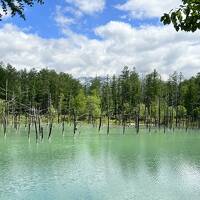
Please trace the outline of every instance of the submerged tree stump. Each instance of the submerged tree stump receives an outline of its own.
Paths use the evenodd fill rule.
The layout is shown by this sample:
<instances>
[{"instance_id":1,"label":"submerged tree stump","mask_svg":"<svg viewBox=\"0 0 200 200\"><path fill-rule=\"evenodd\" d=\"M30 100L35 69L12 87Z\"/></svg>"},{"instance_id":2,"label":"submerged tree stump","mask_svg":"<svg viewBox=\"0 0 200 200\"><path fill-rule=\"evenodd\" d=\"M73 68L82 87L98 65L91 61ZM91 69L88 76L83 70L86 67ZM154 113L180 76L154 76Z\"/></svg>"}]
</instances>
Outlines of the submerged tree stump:
<instances>
[{"instance_id":1,"label":"submerged tree stump","mask_svg":"<svg viewBox=\"0 0 200 200\"><path fill-rule=\"evenodd\" d=\"M102 124L102 116L100 116L99 120L99 124L98 131L100 132Z\"/></svg>"},{"instance_id":2,"label":"submerged tree stump","mask_svg":"<svg viewBox=\"0 0 200 200\"><path fill-rule=\"evenodd\" d=\"M65 122L63 117L62 122L62 134L64 137L65 126Z\"/></svg>"},{"instance_id":3,"label":"submerged tree stump","mask_svg":"<svg viewBox=\"0 0 200 200\"><path fill-rule=\"evenodd\" d=\"M107 135L109 135L110 131L110 117L108 113L107 122Z\"/></svg>"},{"instance_id":4,"label":"submerged tree stump","mask_svg":"<svg viewBox=\"0 0 200 200\"><path fill-rule=\"evenodd\" d=\"M52 122L49 124L49 130L48 139L50 139L51 138L53 125Z\"/></svg>"}]
</instances>

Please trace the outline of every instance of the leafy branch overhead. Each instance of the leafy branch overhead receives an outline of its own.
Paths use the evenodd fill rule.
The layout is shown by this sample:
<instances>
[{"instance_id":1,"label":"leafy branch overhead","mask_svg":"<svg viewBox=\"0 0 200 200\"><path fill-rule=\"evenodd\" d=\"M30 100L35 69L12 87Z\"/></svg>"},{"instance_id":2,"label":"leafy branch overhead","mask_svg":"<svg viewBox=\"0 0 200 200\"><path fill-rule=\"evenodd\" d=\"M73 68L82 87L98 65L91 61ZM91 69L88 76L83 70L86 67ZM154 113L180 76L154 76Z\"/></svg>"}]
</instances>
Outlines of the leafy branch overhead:
<instances>
[{"instance_id":1,"label":"leafy branch overhead","mask_svg":"<svg viewBox=\"0 0 200 200\"><path fill-rule=\"evenodd\" d=\"M184 5L180 5L180 7L176 9L172 9L168 14L166 13L161 17L161 21L164 25L173 24L176 31L183 30L181 31L194 32L199 29L200 29L200 0L182 0L183 4Z\"/></svg>"},{"instance_id":2,"label":"leafy branch overhead","mask_svg":"<svg viewBox=\"0 0 200 200\"><path fill-rule=\"evenodd\" d=\"M24 19L25 19L24 8L26 5L32 7L34 4L35 3L43 4L45 2L42 0L0 0L0 4L2 8L2 13L0 13L0 20L2 20L3 15L7 15L9 13L12 15L10 16L15 16L17 14Z\"/></svg>"}]
</instances>

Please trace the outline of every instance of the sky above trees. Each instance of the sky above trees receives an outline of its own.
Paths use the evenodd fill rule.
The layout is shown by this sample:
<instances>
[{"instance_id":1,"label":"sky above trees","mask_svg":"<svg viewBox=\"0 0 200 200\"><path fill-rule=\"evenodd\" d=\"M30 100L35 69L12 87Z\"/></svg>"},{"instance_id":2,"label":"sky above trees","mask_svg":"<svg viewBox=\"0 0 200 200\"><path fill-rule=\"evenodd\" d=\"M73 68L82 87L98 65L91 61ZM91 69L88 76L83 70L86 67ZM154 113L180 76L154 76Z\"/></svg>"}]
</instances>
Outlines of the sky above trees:
<instances>
[{"instance_id":1,"label":"sky above trees","mask_svg":"<svg viewBox=\"0 0 200 200\"><path fill-rule=\"evenodd\" d=\"M148 73L153 69L157 69L162 75L165 78L174 71L182 71L185 76L189 77L197 73L200 68L200 36L199 31L194 33L176 32L172 26L163 26L160 22L160 18L164 12L168 12L173 8L178 7L181 2L180 0L170 0L166 1L154 0L96 0L62 0L48 1L46 0L44 5L36 5L32 8L25 8L26 22L18 17L12 18L8 15L3 17L3 21L0 24L0 61L7 63L11 63L19 69L24 68L33 68L40 69L46 67L73 74L75 77L84 76L94 76L99 75L104 76L107 74L119 73L124 66L135 67L142 74Z\"/></svg>"}]
</instances>

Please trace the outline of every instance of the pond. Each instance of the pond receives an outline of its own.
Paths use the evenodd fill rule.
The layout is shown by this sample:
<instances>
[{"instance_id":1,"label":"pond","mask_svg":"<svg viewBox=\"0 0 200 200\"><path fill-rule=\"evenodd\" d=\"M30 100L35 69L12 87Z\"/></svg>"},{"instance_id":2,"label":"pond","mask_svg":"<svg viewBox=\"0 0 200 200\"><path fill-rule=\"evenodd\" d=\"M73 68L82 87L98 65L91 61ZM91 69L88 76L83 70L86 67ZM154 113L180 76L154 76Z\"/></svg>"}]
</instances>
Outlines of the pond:
<instances>
[{"instance_id":1,"label":"pond","mask_svg":"<svg viewBox=\"0 0 200 200\"><path fill-rule=\"evenodd\" d=\"M0 137L0 199L5 200L92 200L127 200L131 199L136 200L199 200L200 196L200 134L196 131L185 132L180 130L173 133L169 132L165 134L163 132L153 131L150 133L144 130L138 136L132 128L127 129L125 136L120 128L113 128L109 136L106 135L106 130L102 130L100 134L92 127L82 127L79 135L72 136L72 130L66 129L64 138L59 128L54 129L52 137L50 141L45 137L43 142L36 143L33 131L30 142L27 138L26 130L21 130L17 133L11 128L5 138L1 130Z\"/></svg>"}]
</instances>

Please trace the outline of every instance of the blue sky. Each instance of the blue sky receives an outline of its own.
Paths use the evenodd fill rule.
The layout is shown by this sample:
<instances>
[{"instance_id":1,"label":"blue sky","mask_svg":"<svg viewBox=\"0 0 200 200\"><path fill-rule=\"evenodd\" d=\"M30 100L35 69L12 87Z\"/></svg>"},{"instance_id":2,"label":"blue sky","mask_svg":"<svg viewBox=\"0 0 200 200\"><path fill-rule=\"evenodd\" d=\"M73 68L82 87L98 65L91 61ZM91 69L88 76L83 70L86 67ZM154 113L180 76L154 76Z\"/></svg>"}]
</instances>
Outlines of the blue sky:
<instances>
[{"instance_id":1,"label":"blue sky","mask_svg":"<svg viewBox=\"0 0 200 200\"><path fill-rule=\"evenodd\" d=\"M21 28L28 29L30 33L35 33L44 38L58 38L62 36L62 33L58 25L55 20L56 14L56 6L60 6L63 8L67 7L72 8L77 8L72 3L68 3L64 0L53 0L55 1L46 0L44 5L35 4L35 6L31 8L27 7L25 10L26 20L22 20L19 16L12 18L8 18L4 20L1 24L1 26L7 23L11 23ZM123 0L110 0L105 2L105 6L103 10L95 13L85 13L78 19L77 23L70 26L70 29L77 33L86 35L89 37L96 37L93 32L94 28L107 23L110 21L119 21L128 23L136 27L143 25L151 24L156 25L161 25L159 17L147 18L137 18L133 19L124 11L116 8L116 5L123 4L127 1ZM76 17L70 12L65 12L65 17Z\"/></svg>"},{"instance_id":2,"label":"blue sky","mask_svg":"<svg viewBox=\"0 0 200 200\"><path fill-rule=\"evenodd\" d=\"M165 79L175 71L182 71L186 77L194 75L200 71L200 55L199 30L195 33L176 32L172 26L163 26L160 22L160 18L164 12L168 12L172 8L178 7L182 0L169 0L167 1L155 0L64 0L45 0L45 4L41 6L36 4L33 8L25 7L26 21L17 16L15 17L6 16L0 23L0 61L14 65L18 69L26 68L29 69L34 68L39 69L46 67L72 74L77 77L82 76L94 76L99 75L103 76L120 72L124 66L135 67L142 74L148 73L154 69L157 69Z\"/></svg>"}]
</instances>

